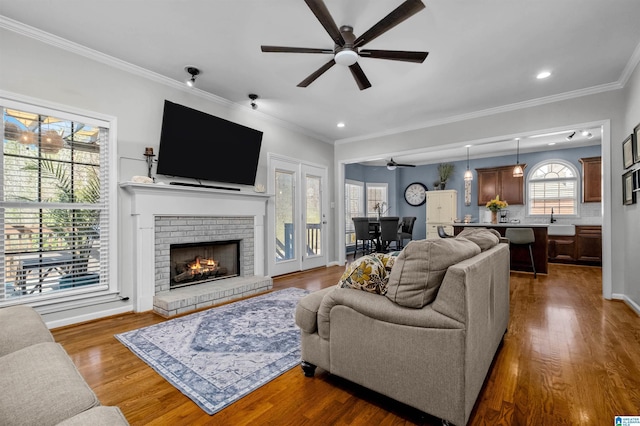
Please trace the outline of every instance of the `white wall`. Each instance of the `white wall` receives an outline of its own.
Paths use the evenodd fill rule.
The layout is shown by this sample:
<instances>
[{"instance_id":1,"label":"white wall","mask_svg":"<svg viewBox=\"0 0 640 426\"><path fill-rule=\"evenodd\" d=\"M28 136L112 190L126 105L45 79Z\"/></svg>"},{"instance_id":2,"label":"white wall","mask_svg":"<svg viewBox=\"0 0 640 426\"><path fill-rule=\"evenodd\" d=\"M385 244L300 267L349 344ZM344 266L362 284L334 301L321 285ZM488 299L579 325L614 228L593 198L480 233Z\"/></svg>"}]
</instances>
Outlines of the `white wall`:
<instances>
[{"instance_id":1,"label":"white wall","mask_svg":"<svg viewBox=\"0 0 640 426\"><path fill-rule=\"evenodd\" d=\"M615 242L616 251L623 260L624 292L628 301L640 314L640 264L639 260L640 246L640 193L637 193L637 204L621 207L621 222L614 222L621 224L620 228L623 232L624 238ZM636 67L625 89L625 117L623 131L627 134L631 133L636 125L640 124L640 67ZM614 172L614 178L621 182L622 167L620 159ZM614 147L621 151L620 140ZM637 163L634 168L640 168Z\"/></svg>"},{"instance_id":2,"label":"white wall","mask_svg":"<svg viewBox=\"0 0 640 426\"><path fill-rule=\"evenodd\" d=\"M146 175L147 170L143 155L144 147L151 146L157 153L161 126L164 99L197 109L264 132L261 154L256 182L266 185L267 173L266 165L267 151L326 166L329 172L329 200L334 201L333 163L334 147L256 111L222 102L204 94L200 95L179 82L172 83L159 76L154 76L142 70L131 72L129 66L115 66L101 55L87 57L84 49L79 49L80 54L69 51L63 41L64 49L48 44L52 39L44 34L45 42L0 28L0 90L110 116L117 117L118 181L129 181L133 175ZM119 274L118 279L124 296L131 296L133 285L131 243L133 235L129 222L129 207L125 198L119 194ZM76 318L84 320L108 307L97 305L86 308L49 314L47 320L58 325ZM329 259L334 259L334 253L329 251Z\"/></svg>"},{"instance_id":3,"label":"white wall","mask_svg":"<svg viewBox=\"0 0 640 426\"><path fill-rule=\"evenodd\" d=\"M621 89L576 98L549 103L462 121L428 127L387 136L373 137L369 139L350 143L338 143L335 149L337 178L338 183L341 175L341 162L362 158L367 154L370 158L383 157L388 153L416 150L421 148L452 144L462 146L466 143L493 138L507 138L550 129L577 127L581 124L601 122L610 124L610 135L603 135L603 157L605 177L605 201L609 198L603 217L604 248L610 247L612 241L617 245L629 237L625 230L618 226L611 228L610 223L624 223L625 215L623 209L617 208L622 204L621 185L621 167L622 161L621 142L631 131L625 123L625 90ZM622 297L625 291L625 258L616 247L612 256L605 254L609 259L603 266L604 291L607 297ZM607 209L612 210L607 220ZM341 189L337 186L336 193Z\"/></svg>"}]
</instances>

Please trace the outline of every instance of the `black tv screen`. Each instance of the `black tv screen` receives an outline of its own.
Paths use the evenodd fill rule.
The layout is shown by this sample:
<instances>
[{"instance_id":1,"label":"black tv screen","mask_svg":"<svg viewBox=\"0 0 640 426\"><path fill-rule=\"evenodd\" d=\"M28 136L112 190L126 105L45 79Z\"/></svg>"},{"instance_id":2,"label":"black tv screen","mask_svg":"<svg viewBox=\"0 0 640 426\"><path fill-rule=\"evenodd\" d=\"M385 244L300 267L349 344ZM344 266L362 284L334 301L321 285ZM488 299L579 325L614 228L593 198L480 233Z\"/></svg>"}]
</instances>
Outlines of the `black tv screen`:
<instances>
[{"instance_id":1,"label":"black tv screen","mask_svg":"<svg viewBox=\"0 0 640 426\"><path fill-rule=\"evenodd\" d=\"M254 185L259 157L263 133L212 115L165 100L157 167L157 174L203 180L239 184Z\"/></svg>"}]
</instances>

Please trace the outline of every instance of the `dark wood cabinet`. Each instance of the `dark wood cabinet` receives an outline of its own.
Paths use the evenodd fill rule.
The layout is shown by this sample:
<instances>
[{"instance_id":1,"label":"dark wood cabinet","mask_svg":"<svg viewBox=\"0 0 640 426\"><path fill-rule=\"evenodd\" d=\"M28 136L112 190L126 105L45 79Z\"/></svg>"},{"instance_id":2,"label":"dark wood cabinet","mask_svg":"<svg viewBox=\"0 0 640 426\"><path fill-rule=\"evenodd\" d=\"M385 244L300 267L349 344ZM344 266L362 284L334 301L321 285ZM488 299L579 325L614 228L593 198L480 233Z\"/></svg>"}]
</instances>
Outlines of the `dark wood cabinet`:
<instances>
[{"instance_id":1,"label":"dark wood cabinet","mask_svg":"<svg viewBox=\"0 0 640 426\"><path fill-rule=\"evenodd\" d=\"M478 177L478 205L482 206L498 195L510 205L520 205L524 204L524 177L517 178L513 177L513 169L515 165L497 167L487 168L480 168L476 169ZM521 164L524 169L527 165Z\"/></svg>"},{"instance_id":2,"label":"dark wood cabinet","mask_svg":"<svg viewBox=\"0 0 640 426\"><path fill-rule=\"evenodd\" d=\"M580 262L592 262L601 263L602 259L602 235L600 226L576 226L576 240L577 252L576 259Z\"/></svg>"},{"instance_id":3,"label":"dark wood cabinet","mask_svg":"<svg viewBox=\"0 0 640 426\"><path fill-rule=\"evenodd\" d=\"M595 157L583 158L579 159L582 165L582 199L583 203L592 202L601 202L602 197L601 170L601 157Z\"/></svg>"},{"instance_id":4,"label":"dark wood cabinet","mask_svg":"<svg viewBox=\"0 0 640 426\"><path fill-rule=\"evenodd\" d=\"M576 261L576 244L574 236L549 236L549 245L548 252L550 261Z\"/></svg>"},{"instance_id":5,"label":"dark wood cabinet","mask_svg":"<svg viewBox=\"0 0 640 426\"><path fill-rule=\"evenodd\" d=\"M602 243L601 226L581 225L576 227L576 232L574 236L548 236L548 253L550 262L578 264L601 265L602 259Z\"/></svg>"}]
</instances>

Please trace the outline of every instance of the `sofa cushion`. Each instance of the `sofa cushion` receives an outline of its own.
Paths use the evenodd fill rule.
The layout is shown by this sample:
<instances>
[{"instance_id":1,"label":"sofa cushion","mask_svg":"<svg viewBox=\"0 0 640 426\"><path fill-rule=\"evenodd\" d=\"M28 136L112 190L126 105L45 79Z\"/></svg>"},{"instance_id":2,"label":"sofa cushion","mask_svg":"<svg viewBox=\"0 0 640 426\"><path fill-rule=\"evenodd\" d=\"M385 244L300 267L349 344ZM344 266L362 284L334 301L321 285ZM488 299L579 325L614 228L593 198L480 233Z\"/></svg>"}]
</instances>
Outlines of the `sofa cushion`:
<instances>
[{"instance_id":1,"label":"sofa cushion","mask_svg":"<svg viewBox=\"0 0 640 426\"><path fill-rule=\"evenodd\" d=\"M58 424L57 426L110 426L127 425L129 424L118 407L97 406L74 416Z\"/></svg>"},{"instance_id":2,"label":"sofa cushion","mask_svg":"<svg viewBox=\"0 0 640 426\"><path fill-rule=\"evenodd\" d=\"M491 229L483 228L467 227L455 237L457 238L464 238L475 243L480 247L483 252L497 245L501 237L498 231Z\"/></svg>"},{"instance_id":3,"label":"sofa cushion","mask_svg":"<svg viewBox=\"0 0 640 426\"><path fill-rule=\"evenodd\" d=\"M2 356L37 343L48 342L54 342L53 337L39 314L31 307L20 305L0 309L0 341L0 356Z\"/></svg>"},{"instance_id":4,"label":"sofa cushion","mask_svg":"<svg viewBox=\"0 0 640 426\"><path fill-rule=\"evenodd\" d=\"M412 241L404 248L396 260L390 274L386 296L392 301L403 306L413 308L422 308L434 300L447 270L449 266L479 254L481 250L478 245L464 238L444 238Z\"/></svg>"},{"instance_id":5,"label":"sofa cushion","mask_svg":"<svg viewBox=\"0 0 640 426\"><path fill-rule=\"evenodd\" d=\"M374 254L363 256L352 262L346 269L339 281L337 286L340 288L350 288L378 294L385 294L387 290L388 276L393 266L395 260L395 256L381 253L374 253Z\"/></svg>"},{"instance_id":6,"label":"sofa cushion","mask_svg":"<svg viewBox=\"0 0 640 426\"><path fill-rule=\"evenodd\" d=\"M7 426L37 425L41 426L54 425L98 405L99 401L77 370L69 357L58 343L46 342L30 346L0 357L0 387L3 393L0 403L0 424Z\"/></svg>"}]
</instances>

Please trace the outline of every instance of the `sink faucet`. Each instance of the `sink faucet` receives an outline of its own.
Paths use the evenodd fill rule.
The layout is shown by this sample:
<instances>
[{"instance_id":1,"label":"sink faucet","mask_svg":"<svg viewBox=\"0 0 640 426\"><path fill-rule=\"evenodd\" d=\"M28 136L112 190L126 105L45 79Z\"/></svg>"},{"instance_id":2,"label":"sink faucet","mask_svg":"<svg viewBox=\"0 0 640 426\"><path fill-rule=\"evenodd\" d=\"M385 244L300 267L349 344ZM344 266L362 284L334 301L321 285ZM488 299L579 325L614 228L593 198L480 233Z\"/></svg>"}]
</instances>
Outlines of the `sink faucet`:
<instances>
[{"instance_id":1,"label":"sink faucet","mask_svg":"<svg viewBox=\"0 0 640 426\"><path fill-rule=\"evenodd\" d=\"M551 211L550 223L553 223L557 221L558 220L554 219L554 215L553 217L554 211L552 206Z\"/></svg>"}]
</instances>

